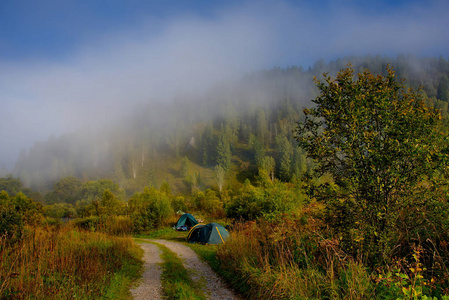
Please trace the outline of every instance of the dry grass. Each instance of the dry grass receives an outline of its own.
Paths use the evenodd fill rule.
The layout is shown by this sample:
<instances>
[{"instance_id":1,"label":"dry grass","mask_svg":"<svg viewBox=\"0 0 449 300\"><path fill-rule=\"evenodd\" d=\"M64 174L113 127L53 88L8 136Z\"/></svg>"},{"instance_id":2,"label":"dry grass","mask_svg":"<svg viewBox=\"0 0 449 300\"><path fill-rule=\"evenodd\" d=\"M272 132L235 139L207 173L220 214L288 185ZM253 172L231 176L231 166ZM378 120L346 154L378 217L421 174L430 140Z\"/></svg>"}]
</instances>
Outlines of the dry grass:
<instances>
[{"instance_id":1,"label":"dry grass","mask_svg":"<svg viewBox=\"0 0 449 300\"><path fill-rule=\"evenodd\" d=\"M80 298L96 298L109 292L111 281L115 273L130 265L139 266L139 250L130 238L119 238L100 233L81 231L69 225L64 227L26 227L23 239L19 242L11 245L4 239L0 239L0 298L11 298L26 299L30 298L41 299Z\"/></svg>"},{"instance_id":2,"label":"dry grass","mask_svg":"<svg viewBox=\"0 0 449 300\"><path fill-rule=\"evenodd\" d=\"M217 254L222 266L225 271L223 275L242 293L251 299L368 299L372 297L373 287L370 281L370 275L361 265L346 257L339 250L337 241L324 239L319 235L317 226L312 219L305 221L288 217L274 224L266 222L248 223L233 231L229 240L219 249Z\"/></svg>"}]
</instances>

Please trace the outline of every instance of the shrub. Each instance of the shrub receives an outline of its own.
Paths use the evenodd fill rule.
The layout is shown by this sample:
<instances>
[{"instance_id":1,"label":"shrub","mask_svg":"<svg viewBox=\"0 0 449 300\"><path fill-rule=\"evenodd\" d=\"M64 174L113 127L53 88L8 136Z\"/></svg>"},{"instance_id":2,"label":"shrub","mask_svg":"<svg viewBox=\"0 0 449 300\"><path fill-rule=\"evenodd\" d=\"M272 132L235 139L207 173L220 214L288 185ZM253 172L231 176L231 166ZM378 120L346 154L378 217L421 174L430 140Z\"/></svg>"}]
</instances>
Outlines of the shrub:
<instances>
[{"instance_id":1,"label":"shrub","mask_svg":"<svg viewBox=\"0 0 449 300\"><path fill-rule=\"evenodd\" d=\"M214 217L218 217L219 218L224 216L224 211L223 204L218 197L214 190L208 189L204 192L197 192L194 201L195 207L199 210L205 212Z\"/></svg>"},{"instance_id":2,"label":"shrub","mask_svg":"<svg viewBox=\"0 0 449 300\"><path fill-rule=\"evenodd\" d=\"M169 196L161 192L154 188L145 188L142 193L136 193L129 201L128 211L129 211L134 227L134 231L139 232L163 225L168 222L169 218L174 214Z\"/></svg>"},{"instance_id":3,"label":"shrub","mask_svg":"<svg viewBox=\"0 0 449 300\"><path fill-rule=\"evenodd\" d=\"M90 216L82 218L77 218L74 223L78 228L90 231L95 231L99 226L101 222L99 216Z\"/></svg>"},{"instance_id":4,"label":"shrub","mask_svg":"<svg viewBox=\"0 0 449 300\"><path fill-rule=\"evenodd\" d=\"M172 201L172 206L174 211L176 212L180 211L184 212L187 211L186 199L182 196L176 196Z\"/></svg>"},{"instance_id":5,"label":"shrub","mask_svg":"<svg viewBox=\"0 0 449 300\"><path fill-rule=\"evenodd\" d=\"M12 243L20 239L25 224L37 224L41 221L42 215L42 205L30 199L21 192L20 192L13 197L10 197L7 192L1 190L0 195L0 236L6 237L8 241Z\"/></svg>"},{"instance_id":6,"label":"shrub","mask_svg":"<svg viewBox=\"0 0 449 300\"><path fill-rule=\"evenodd\" d=\"M278 181L272 182L265 182L264 186L258 187L252 186L248 179L237 194L229 201L227 201L225 207L227 216L234 219L255 220L263 216L266 219L275 219L285 213L287 213L301 207L306 197L286 184Z\"/></svg>"}]
</instances>

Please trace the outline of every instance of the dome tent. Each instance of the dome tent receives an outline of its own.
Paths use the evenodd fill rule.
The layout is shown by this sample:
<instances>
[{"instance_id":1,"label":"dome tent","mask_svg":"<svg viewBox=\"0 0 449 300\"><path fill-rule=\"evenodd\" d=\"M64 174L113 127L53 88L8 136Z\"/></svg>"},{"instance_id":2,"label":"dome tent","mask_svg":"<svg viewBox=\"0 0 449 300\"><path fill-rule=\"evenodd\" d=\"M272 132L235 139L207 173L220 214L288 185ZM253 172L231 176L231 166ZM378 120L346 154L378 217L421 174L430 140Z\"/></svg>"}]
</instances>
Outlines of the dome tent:
<instances>
[{"instance_id":1,"label":"dome tent","mask_svg":"<svg viewBox=\"0 0 449 300\"><path fill-rule=\"evenodd\" d=\"M191 214L187 213L184 213L179 219L175 226L176 229L180 228L185 226L185 227L189 228L193 227L198 224L198 222Z\"/></svg>"},{"instance_id":2,"label":"dome tent","mask_svg":"<svg viewBox=\"0 0 449 300\"><path fill-rule=\"evenodd\" d=\"M205 225L201 224L196 225L190 230L188 235L187 240L192 243L211 244L217 244L224 243L229 235L228 231L221 225L216 223L210 223Z\"/></svg>"}]
</instances>

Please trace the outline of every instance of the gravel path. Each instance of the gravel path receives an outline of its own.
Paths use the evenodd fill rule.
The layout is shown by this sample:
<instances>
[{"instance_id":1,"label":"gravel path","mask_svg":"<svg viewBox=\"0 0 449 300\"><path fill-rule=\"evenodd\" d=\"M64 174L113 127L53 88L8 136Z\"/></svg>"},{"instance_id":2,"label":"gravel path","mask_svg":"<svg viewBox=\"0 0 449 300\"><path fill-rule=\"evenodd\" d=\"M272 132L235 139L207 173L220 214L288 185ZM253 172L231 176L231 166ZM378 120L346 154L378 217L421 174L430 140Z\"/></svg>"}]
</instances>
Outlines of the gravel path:
<instances>
[{"instance_id":1,"label":"gravel path","mask_svg":"<svg viewBox=\"0 0 449 300\"><path fill-rule=\"evenodd\" d=\"M162 252L157 245L152 244L148 243L140 243L141 248L144 250L144 272L139 286L134 289L130 291L134 299L138 300L149 299L162 299L162 293L161 276L162 270L160 264L163 262L160 256Z\"/></svg>"},{"instance_id":2,"label":"gravel path","mask_svg":"<svg viewBox=\"0 0 449 300\"><path fill-rule=\"evenodd\" d=\"M146 240L149 241L161 244L165 246L171 251L177 254L182 260L186 268L191 272L193 280L203 282L207 299L216 300L241 299L233 293L215 273L205 262L201 261L193 250L188 247L176 242L158 239ZM147 269L144 274L144 280L146 284L145 274L155 272L155 268ZM158 276L150 276L147 278L159 278L159 298L160 296L160 268ZM148 295L143 298L137 298L133 292L134 299L162 299L150 297ZM152 244L141 243L142 247L147 254L147 249L143 246ZM154 259L144 255L145 262L148 263L147 259ZM159 257L160 254L154 254L150 255ZM154 251L153 249L148 251Z\"/></svg>"}]
</instances>

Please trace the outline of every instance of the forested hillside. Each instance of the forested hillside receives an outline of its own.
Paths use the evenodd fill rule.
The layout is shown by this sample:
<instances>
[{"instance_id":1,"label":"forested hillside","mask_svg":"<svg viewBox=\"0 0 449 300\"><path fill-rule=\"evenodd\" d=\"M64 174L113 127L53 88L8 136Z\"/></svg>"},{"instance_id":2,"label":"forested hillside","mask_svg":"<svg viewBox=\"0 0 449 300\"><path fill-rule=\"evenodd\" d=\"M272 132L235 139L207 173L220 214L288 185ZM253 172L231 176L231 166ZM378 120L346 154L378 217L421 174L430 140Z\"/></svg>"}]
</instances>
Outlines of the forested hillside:
<instances>
[{"instance_id":1,"label":"forested hillside","mask_svg":"<svg viewBox=\"0 0 449 300\"><path fill-rule=\"evenodd\" d=\"M424 96L429 105L440 109L445 119L448 112L449 90L449 62L444 58L418 58L410 56L399 56L395 58L369 56L365 57L348 57L327 63L321 60L308 69L296 66L266 70L244 75L233 82L223 82L196 96L180 95L170 103L148 103L135 108L135 113L116 120L111 120L108 126L89 128L35 143L32 148L23 150L17 162L13 175L20 177L25 186L43 192L48 192L59 179L66 177L73 177L83 180L109 179L115 182L130 195L142 190L145 185L159 188L164 181L168 182L174 192L188 193L197 188L201 189L212 187L219 189L226 185L242 182L248 177L251 181L257 174L259 168L266 171L270 177L280 179L285 182L297 180L310 170L312 162L307 160L302 149L298 148L293 136L296 123L303 118L302 108L312 105L310 100L317 96L317 89L313 82L313 77L322 78L323 71L334 74L351 62L357 72L367 68L376 73L385 75L387 63L394 69L398 77L407 79L406 84L415 88L422 85Z\"/></svg>"}]
</instances>

